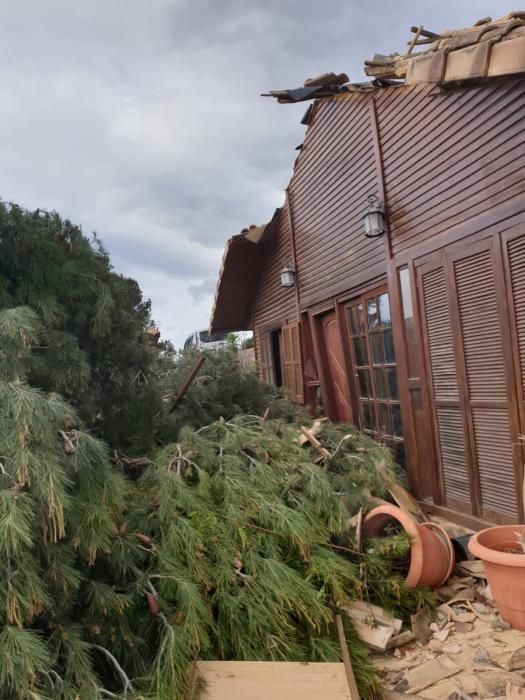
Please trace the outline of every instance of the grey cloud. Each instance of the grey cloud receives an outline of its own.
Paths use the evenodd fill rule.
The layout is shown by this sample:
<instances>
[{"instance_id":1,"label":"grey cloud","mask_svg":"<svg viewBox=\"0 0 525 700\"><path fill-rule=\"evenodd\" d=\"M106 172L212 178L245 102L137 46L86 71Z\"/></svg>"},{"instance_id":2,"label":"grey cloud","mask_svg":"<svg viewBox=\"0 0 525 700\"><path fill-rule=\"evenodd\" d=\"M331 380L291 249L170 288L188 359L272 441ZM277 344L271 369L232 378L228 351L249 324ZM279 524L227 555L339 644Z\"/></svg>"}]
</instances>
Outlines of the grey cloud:
<instances>
[{"instance_id":1,"label":"grey cloud","mask_svg":"<svg viewBox=\"0 0 525 700\"><path fill-rule=\"evenodd\" d=\"M199 285L192 285L188 287L188 291L194 300L198 302L214 294L216 287L216 279L212 278L203 280Z\"/></svg>"},{"instance_id":2,"label":"grey cloud","mask_svg":"<svg viewBox=\"0 0 525 700\"><path fill-rule=\"evenodd\" d=\"M296 87L307 77L331 70L348 72L352 80L364 80L363 60L376 52L402 51L412 24L422 23L429 29L464 26L485 15L501 16L511 9L500 0L419 0L378 0L373 4L356 0L96 0L80 3L66 0L28 0L3 4L0 31L0 78L3 90L0 105L0 197L34 208L56 209L88 230L96 230L112 254L116 268L135 276L151 300L157 322L178 343L194 328L207 326L211 304L210 285L219 270L224 242L248 224L265 222L281 204L304 128L298 123L306 105L282 106L258 95L270 89Z\"/></svg>"}]
</instances>

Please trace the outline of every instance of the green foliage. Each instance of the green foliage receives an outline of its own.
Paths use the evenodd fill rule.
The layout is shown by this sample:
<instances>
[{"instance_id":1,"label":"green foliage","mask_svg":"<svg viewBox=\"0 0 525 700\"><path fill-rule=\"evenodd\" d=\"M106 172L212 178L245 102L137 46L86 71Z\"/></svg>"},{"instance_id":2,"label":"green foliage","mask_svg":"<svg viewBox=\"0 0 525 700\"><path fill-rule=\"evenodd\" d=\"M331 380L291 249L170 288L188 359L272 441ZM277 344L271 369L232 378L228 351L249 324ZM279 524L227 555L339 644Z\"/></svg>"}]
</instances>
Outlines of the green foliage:
<instances>
[{"instance_id":1,"label":"green foliage","mask_svg":"<svg viewBox=\"0 0 525 700\"><path fill-rule=\"evenodd\" d=\"M297 425L308 419L273 387L260 384L253 369L242 367L236 349L209 354L199 376L174 416L167 415L168 401L181 387L195 361L195 353L175 359L170 346L161 347L147 384L132 390L124 377L126 347L114 346L105 361L96 355L117 327L126 327L126 313L112 280L94 277L98 292L87 307L74 290L70 300L50 292L37 303L29 283L22 289L32 308L11 306L0 312L0 697L16 700L100 700L103 696L185 699L191 665L196 658L337 661L340 657L332 610L351 598L365 598L406 617L429 599L425 591L405 591L400 566L410 543L399 534L359 546L348 521L359 507L369 507L372 496L382 496L395 476L390 453L349 426L323 425L322 440L331 455L321 463L313 447L299 444ZM128 480L110 463L107 445L81 427L80 416L97 416L98 387L106 382L116 393L103 405L113 411L105 430L114 436L123 435L129 420L131 437L122 440L138 448L155 440L154 458L139 479ZM375 697L378 683L366 650L346 620L347 641L363 699ZM78 412L56 392L85 381L95 396L77 395ZM71 329L72 308L85 314L82 323L89 339L83 349ZM144 404L149 390L158 400L156 412ZM83 270L74 265L70 271L81 282L88 267ZM140 327L132 313L128 329Z\"/></svg>"},{"instance_id":2,"label":"green foliage","mask_svg":"<svg viewBox=\"0 0 525 700\"><path fill-rule=\"evenodd\" d=\"M281 418L287 421L308 421L308 415L299 407L285 400L281 390L275 386L262 383L258 378L256 365L243 365L240 354L235 347L218 351L206 351L204 364L185 397L173 415L159 419L157 439L164 444L177 440L180 429L186 426L197 428L207 425L220 418L228 420L239 414L261 415L269 408L271 418ZM200 355L197 350L187 350L175 357L174 353L165 357L162 362L159 380L167 396L173 397L177 394Z\"/></svg>"},{"instance_id":3,"label":"green foliage","mask_svg":"<svg viewBox=\"0 0 525 700\"><path fill-rule=\"evenodd\" d=\"M334 454L322 467L315 463L317 453L299 444L297 427L280 420L265 420L255 415L243 415L227 421L222 419L200 430L181 429L179 442L167 446L140 480L129 518L134 527L146 526L144 532L151 540L138 566L143 576L139 585L153 596L158 645L147 679L147 697L162 697L168 688L183 698L187 690L188 668L194 658L337 661L339 654L331 608L356 597L386 603L395 613L413 612L425 599L424 594L407 593L400 574L391 576L390 565L407 552L408 540L399 537L379 542L377 551L354 552L349 524L348 489L355 493L357 503L384 492L384 481L378 471L391 478L391 459L387 450L357 434L354 428L328 426L326 439L333 442ZM348 643L363 698L373 697L378 687L366 650L348 625Z\"/></svg>"},{"instance_id":4,"label":"green foliage","mask_svg":"<svg viewBox=\"0 0 525 700\"><path fill-rule=\"evenodd\" d=\"M122 509L123 481L111 468L105 446L90 436L75 429L77 414L56 394L47 394L25 382L24 365L30 366L31 344L37 341L39 326L34 312L26 308L4 310L0 315L0 345L3 349L3 370L0 382L0 591L0 696L8 698L72 698L80 691L83 697L98 697L99 680L94 672L85 628L72 623L88 594L95 563L106 559L112 539L113 518Z\"/></svg>"},{"instance_id":5,"label":"green foliage","mask_svg":"<svg viewBox=\"0 0 525 700\"><path fill-rule=\"evenodd\" d=\"M34 213L0 203L0 307L10 312L4 316L2 334L11 343L9 328L24 328L28 342L38 333L40 341L27 374L27 382L46 391L59 393L75 407L84 423L115 447L143 450L151 448L154 440L154 417L161 407L159 388L153 381L157 351L149 345L144 331L150 320L150 303L144 301L137 283L114 272L107 254L96 235L90 241L79 228L55 214ZM15 359L9 345L0 351L0 371L9 355L12 363ZM13 318L24 313L25 318Z\"/></svg>"}]
</instances>

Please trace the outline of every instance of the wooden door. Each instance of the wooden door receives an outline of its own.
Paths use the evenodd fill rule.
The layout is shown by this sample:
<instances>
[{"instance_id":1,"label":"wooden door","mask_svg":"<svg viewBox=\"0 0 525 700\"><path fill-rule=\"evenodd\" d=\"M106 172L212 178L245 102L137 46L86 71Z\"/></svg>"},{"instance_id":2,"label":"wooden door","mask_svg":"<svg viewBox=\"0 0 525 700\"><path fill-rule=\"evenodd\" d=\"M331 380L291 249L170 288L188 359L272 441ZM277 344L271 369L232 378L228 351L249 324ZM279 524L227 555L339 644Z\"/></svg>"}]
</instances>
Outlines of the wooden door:
<instances>
[{"instance_id":1,"label":"wooden door","mask_svg":"<svg viewBox=\"0 0 525 700\"><path fill-rule=\"evenodd\" d=\"M512 359L511 338L499 242L489 238L478 243L446 251L437 256L435 261L419 269L419 283L426 334L427 358L434 399L434 417L441 472L442 495L446 505L494 522L516 522L521 514L518 502L517 459L512 446L518 439L519 429L515 399L515 376Z\"/></svg>"},{"instance_id":2,"label":"wooden door","mask_svg":"<svg viewBox=\"0 0 525 700\"><path fill-rule=\"evenodd\" d=\"M319 322L322 336L322 345L325 363L325 380L323 388L324 399L326 405L325 409L331 419L335 421L346 422L352 422L352 413L349 392L349 387L338 320L335 311L321 317Z\"/></svg>"}]
</instances>

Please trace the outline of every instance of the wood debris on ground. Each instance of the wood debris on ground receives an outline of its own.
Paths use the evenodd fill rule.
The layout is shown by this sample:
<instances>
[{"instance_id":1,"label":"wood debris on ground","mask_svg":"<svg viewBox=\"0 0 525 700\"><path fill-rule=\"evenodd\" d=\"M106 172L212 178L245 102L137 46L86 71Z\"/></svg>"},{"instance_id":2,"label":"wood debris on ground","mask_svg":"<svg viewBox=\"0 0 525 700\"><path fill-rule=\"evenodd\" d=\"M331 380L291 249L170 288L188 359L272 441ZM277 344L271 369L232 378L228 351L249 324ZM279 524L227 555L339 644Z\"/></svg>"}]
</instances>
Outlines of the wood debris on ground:
<instances>
[{"instance_id":1,"label":"wood debris on ground","mask_svg":"<svg viewBox=\"0 0 525 700\"><path fill-rule=\"evenodd\" d=\"M370 648L378 651L382 651L386 650L393 638L401 632L402 620L396 618L391 615L378 606L367 603L363 601L352 601L341 607L352 621L354 628L360 638Z\"/></svg>"},{"instance_id":2,"label":"wood debris on ground","mask_svg":"<svg viewBox=\"0 0 525 700\"><path fill-rule=\"evenodd\" d=\"M458 562L453 578L435 592L436 608L429 613L424 612L412 617L412 641L380 654L374 654L373 662L382 680L387 700L406 700L417 698L425 698L432 700L502 700L521 696L525 697L525 633L513 629L501 617L495 607L478 561Z\"/></svg>"}]
</instances>

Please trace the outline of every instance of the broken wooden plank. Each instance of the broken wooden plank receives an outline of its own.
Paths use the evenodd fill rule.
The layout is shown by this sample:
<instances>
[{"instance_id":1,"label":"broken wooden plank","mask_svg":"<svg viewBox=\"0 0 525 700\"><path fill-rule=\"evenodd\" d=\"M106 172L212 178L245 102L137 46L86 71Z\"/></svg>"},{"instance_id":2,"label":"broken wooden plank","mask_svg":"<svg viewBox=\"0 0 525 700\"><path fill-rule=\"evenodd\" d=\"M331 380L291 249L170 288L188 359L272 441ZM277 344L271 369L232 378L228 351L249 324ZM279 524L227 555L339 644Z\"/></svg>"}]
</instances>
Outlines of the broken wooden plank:
<instances>
[{"instance_id":1,"label":"broken wooden plank","mask_svg":"<svg viewBox=\"0 0 525 700\"><path fill-rule=\"evenodd\" d=\"M334 615L342 658L347 679L348 686L352 700L359 700L360 697L349 654L348 647L341 614L337 613Z\"/></svg>"},{"instance_id":2,"label":"broken wooden plank","mask_svg":"<svg viewBox=\"0 0 525 700\"><path fill-rule=\"evenodd\" d=\"M415 614L410 616L412 631L416 639L423 644L427 642L433 634L430 626L432 619L430 610L425 607L418 610Z\"/></svg>"},{"instance_id":3,"label":"broken wooden plank","mask_svg":"<svg viewBox=\"0 0 525 700\"><path fill-rule=\"evenodd\" d=\"M357 551L361 551L362 530L363 518L363 508L361 507L357 515L356 526L355 540L356 546Z\"/></svg>"},{"instance_id":4,"label":"broken wooden plank","mask_svg":"<svg viewBox=\"0 0 525 700\"><path fill-rule=\"evenodd\" d=\"M354 627L358 635L363 642L372 649L379 651L385 651L392 637L400 633L403 621L396 618L378 606L373 605L363 601L352 601L342 606L342 608L351 620Z\"/></svg>"},{"instance_id":5,"label":"broken wooden plank","mask_svg":"<svg viewBox=\"0 0 525 700\"><path fill-rule=\"evenodd\" d=\"M308 441L324 459L330 456L330 452L325 448L321 444L317 439L313 433L302 425L300 429L302 434L306 437Z\"/></svg>"},{"instance_id":6,"label":"broken wooden plank","mask_svg":"<svg viewBox=\"0 0 525 700\"><path fill-rule=\"evenodd\" d=\"M414 498L398 483L395 483L390 486L389 491L390 494L400 508L414 517L419 522L423 522L427 519Z\"/></svg>"},{"instance_id":7,"label":"broken wooden plank","mask_svg":"<svg viewBox=\"0 0 525 700\"><path fill-rule=\"evenodd\" d=\"M408 684L407 692L412 693L418 692L442 680L459 673L462 669L450 659L445 655L422 664L411 670L404 676Z\"/></svg>"},{"instance_id":8,"label":"broken wooden plank","mask_svg":"<svg viewBox=\"0 0 525 700\"><path fill-rule=\"evenodd\" d=\"M486 579L486 576L482 560L478 560L464 561L459 562L457 566L459 570L467 575L472 576L476 578Z\"/></svg>"},{"instance_id":9,"label":"broken wooden plank","mask_svg":"<svg viewBox=\"0 0 525 700\"><path fill-rule=\"evenodd\" d=\"M423 29L423 28L422 24L417 27L413 29L415 29L413 39L409 42L408 43L409 47L407 52L407 56L408 55L412 54L414 47L418 41Z\"/></svg>"},{"instance_id":10,"label":"broken wooden plank","mask_svg":"<svg viewBox=\"0 0 525 700\"><path fill-rule=\"evenodd\" d=\"M343 663L265 662L237 661L198 661L197 666L198 678L203 681L204 688L200 700L267 700L317 700L321 697L325 700L359 700L352 698L349 690Z\"/></svg>"},{"instance_id":11,"label":"broken wooden plank","mask_svg":"<svg viewBox=\"0 0 525 700\"><path fill-rule=\"evenodd\" d=\"M387 650L395 649L410 643L415 640L415 636L412 630L406 630L394 636L390 640L387 645Z\"/></svg>"},{"instance_id":12,"label":"broken wooden plank","mask_svg":"<svg viewBox=\"0 0 525 700\"><path fill-rule=\"evenodd\" d=\"M322 429L324 420L316 420L313 424L309 429L304 426L301 426L306 430L312 435L316 437L320 433ZM309 438L304 433L298 436L298 441L301 446L308 442L309 442Z\"/></svg>"},{"instance_id":13,"label":"broken wooden plank","mask_svg":"<svg viewBox=\"0 0 525 700\"><path fill-rule=\"evenodd\" d=\"M172 404L170 409L170 413L173 413L186 394L205 360L205 355L201 355L191 370L187 378L179 391Z\"/></svg>"},{"instance_id":14,"label":"broken wooden plank","mask_svg":"<svg viewBox=\"0 0 525 700\"><path fill-rule=\"evenodd\" d=\"M507 669L510 671L525 669L525 647L519 647L518 649L514 650L507 664Z\"/></svg>"},{"instance_id":15,"label":"broken wooden plank","mask_svg":"<svg viewBox=\"0 0 525 700\"><path fill-rule=\"evenodd\" d=\"M476 590L471 587L464 589L460 591L446 602L449 606L454 604L471 602L476 600Z\"/></svg>"}]
</instances>

